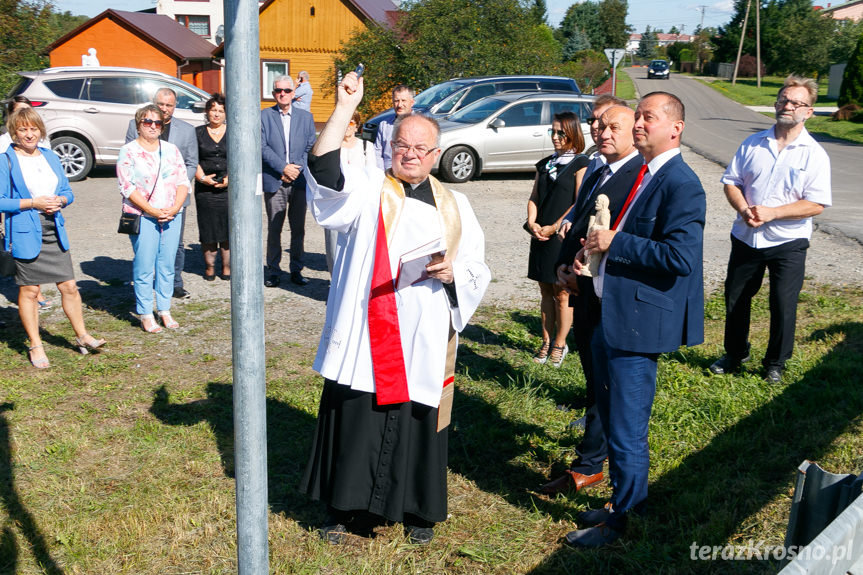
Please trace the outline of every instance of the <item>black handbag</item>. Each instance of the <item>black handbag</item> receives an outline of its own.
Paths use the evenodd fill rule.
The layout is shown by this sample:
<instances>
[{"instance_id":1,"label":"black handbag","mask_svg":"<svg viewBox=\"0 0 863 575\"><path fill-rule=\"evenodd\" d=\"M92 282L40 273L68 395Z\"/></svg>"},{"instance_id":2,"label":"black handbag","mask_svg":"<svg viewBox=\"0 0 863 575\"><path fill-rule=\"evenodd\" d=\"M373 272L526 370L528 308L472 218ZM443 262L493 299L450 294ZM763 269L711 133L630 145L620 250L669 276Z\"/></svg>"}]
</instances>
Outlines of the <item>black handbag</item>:
<instances>
[{"instance_id":1,"label":"black handbag","mask_svg":"<svg viewBox=\"0 0 863 575\"><path fill-rule=\"evenodd\" d=\"M118 228L118 233L130 235L137 235L140 231L140 222L141 214L121 212ZM159 165L156 172L156 178L152 189L146 200L148 203L154 192L160 176L161 164L161 140L159 143Z\"/></svg>"}]
</instances>

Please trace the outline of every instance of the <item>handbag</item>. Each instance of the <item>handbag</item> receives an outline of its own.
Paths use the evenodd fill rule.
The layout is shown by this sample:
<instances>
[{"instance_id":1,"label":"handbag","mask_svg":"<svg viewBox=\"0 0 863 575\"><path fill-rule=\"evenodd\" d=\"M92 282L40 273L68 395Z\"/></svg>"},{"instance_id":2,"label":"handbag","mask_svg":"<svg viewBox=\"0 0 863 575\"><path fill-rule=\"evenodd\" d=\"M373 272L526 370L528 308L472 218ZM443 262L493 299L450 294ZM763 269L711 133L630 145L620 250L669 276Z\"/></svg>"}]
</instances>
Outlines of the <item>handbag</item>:
<instances>
[{"instance_id":1,"label":"handbag","mask_svg":"<svg viewBox=\"0 0 863 575\"><path fill-rule=\"evenodd\" d=\"M118 227L118 233L130 235L137 235L140 231L140 223L141 213L128 213L121 211L121 215ZM156 172L156 178L152 189L146 200L148 203L154 192L160 176L161 160L161 141L159 142L159 165Z\"/></svg>"}]
</instances>

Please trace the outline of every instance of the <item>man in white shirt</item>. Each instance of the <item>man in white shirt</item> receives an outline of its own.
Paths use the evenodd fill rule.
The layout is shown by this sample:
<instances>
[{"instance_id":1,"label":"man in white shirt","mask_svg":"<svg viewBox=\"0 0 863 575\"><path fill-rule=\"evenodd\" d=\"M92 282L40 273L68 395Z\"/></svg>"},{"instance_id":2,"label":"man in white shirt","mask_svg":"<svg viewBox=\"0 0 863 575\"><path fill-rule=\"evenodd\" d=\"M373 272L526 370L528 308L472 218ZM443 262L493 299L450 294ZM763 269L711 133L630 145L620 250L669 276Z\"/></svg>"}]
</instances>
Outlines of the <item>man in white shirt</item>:
<instances>
[{"instance_id":1,"label":"man in white shirt","mask_svg":"<svg viewBox=\"0 0 863 575\"><path fill-rule=\"evenodd\" d=\"M749 329L751 301L761 286L765 269L769 270L770 286L770 332L768 345L763 361L766 381L780 383L786 362L792 355L796 324L796 304L804 279L806 254L812 230L812 217L821 213L831 202L830 163L826 151L813 139L804 126L805 120L812 116L817 94L817 85L814 80L797 76L788 76L775 101L776 124L772 128L750 136L741 145L722 178L727 199L738 214L731 231L732 246L725 285L726 315L724 344L726 353L709 367L714 374L732 373L750 358Z\"/></svg>"},{"instance_id":2,"label":"man in white shirt","mask_svg":"<svg viewBox=\"0 0 863 575\"><path fill-rule=\"evenodd\" d=\"M457 338L479 304L491 277L484 260L484 235L465 195L447 190L429 174L439 154L439 128L434 120L414 114L397 120L392 141L393 163L391 171L339 161L341 141L363 93L363 81L350 71L338 87L336 107L309 156L307 173L309 206L317 222L325 228L339 231L324 328L313 368L325 378L313 447L300 489L311 497L328 503L328 519L318 533L330 543L341 543L347 531L355 531L364 516L404 523L409 542L426 545L433 538L433 526L447 518L447 424L452 398ZM408 254L430 245L436 246L411 275Z\"/></svg>"},{"instance_id":3,"label":"man in white shirt","mask_svg":"<svg viewBox=\"0 0 863 575\"><path fill-rule=\"evenodd\" d=\"M415 91L408 86L401 83L393 89L392 94L393 109L395 113L395 117L393 121L380 121L374 145L377 164L379 168L386 170L391 167L393 159L391 145L394 124L399 118L409 116L412 112L412 107L414 103Z\"/></svg>"},{"instance_id":4,"label":"man in white shirt","mask_svg":"<svg viewBox=\"0 0 863 575\"><path fill-rule=\"evenodd\" d=\"M310 84L308 72L304 70L299 73L297 81L297 84L292 101L295 108L304 110L311 113L310 108L313 94L313 90Z\"/></svg>"}]
</instances>

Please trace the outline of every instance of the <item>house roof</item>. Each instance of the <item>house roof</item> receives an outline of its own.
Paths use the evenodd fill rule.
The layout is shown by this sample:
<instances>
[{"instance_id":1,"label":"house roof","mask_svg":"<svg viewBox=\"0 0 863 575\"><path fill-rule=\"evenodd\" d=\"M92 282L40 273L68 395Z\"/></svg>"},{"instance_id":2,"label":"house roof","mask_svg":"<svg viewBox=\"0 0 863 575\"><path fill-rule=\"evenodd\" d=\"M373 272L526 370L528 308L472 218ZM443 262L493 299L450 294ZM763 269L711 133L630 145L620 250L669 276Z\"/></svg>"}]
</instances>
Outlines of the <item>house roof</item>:
<instances>
[{"instance_id":1,"label":"house roof","mask_svg":"<svg viewBox=\"0 0 863 575\"><path fill-rule=\"evenodd\" d=\"M44 51L49 52L100 21L107 18L137 34L152 44L160 48L177 60L212 60L213 45L168 16L149 13L124 11L108 9L73 30L51 44Z\"/></svg>"},{"instance_id":2,"label":"house roof","mask_svg":"<svg viewBox=\"0 0 863 575\"><path fill-rule=\"evenodd\" d=\"M656 34L658 42L691 42L694 37L693 35L681 34L658 33ZM642 36L640 33L634 33L629 36L629 41L640 41Z\"/></svg>"},{"instance_id":3,"label":"house roof","mask_svg":"<svg viewBox=\"0 0 863 575\"><path fill-rule=\"evenodd\" d=\"M849 0L843 3L833 5L829 3L826 7L820 6L813 6L813 9L823 11L821 12L829 13L851 7L863 3L863 0Z\"/></svg>"},{"instance_id":4,"label":"house roof","mask_svg":"<svg viewBox=\"0 0 863 575\"><path fill-rule=\"evenodd\" d=\"M391 17L390 13L397 11L398 7L392 0L346 0L359 10L366 17L383 25L387 25L391 23ZM259 12L263 12L267 7L278 0L268 0L260 6Z\"/></svg>"}]
</instances>

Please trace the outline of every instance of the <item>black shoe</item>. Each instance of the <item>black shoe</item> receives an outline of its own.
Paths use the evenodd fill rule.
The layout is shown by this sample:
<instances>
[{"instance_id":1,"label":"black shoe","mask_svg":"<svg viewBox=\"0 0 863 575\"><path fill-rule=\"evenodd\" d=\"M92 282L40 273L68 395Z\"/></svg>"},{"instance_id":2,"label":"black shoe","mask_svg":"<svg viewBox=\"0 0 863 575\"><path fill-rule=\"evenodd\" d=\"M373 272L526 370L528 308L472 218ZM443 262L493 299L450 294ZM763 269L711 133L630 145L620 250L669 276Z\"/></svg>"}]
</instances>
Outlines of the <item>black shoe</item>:
<instances>
[{"instance_id":1,"label":"black shoe","mask_svg":"<svg viewBox=\"0 0 863 575\"><path fill-rule=\"evenodd\" d=\"M266 278L264 283L265 287L278 287L280 283L280 277L277 275L271 275Z\"/></svg>"},{"instance_id":2,"label":"black shoe","mask_svg":"<svg viewBox=\"0 0 863 575\"><path fill-rule=\"evenodd\" d=\"M764 378L767 382L777 384L782 382L783 368L776 366L771 366L766 368L766 372Z\"/></svg>"},{"instance_id":3,"label":"black shoe","mask_svg":"<svg viewBox=\"0 0 863 575\"><path fill-rule=\"evenodd\" d=\"M174 288L173 293L173 298L180 299L187 299L191 297L191 294L182 287L179 286Z\"/></svg>"},{"instance_id":4,"label":"black shoe","mask_svg":"<svg viewBox=\"0 0 863 575\"><path fill-rule=\"evenodd\" d=\"M295 271L290 273L291 282L297 285L303 286L309 284L309 279L305 278L299 271Z\"/></svg>"},{"instance_id":5,"label":"black shoe","mask_svg":"<svg viewBox=\"0 0 863 575\"><path fill-rule=\"evenodd\" d=\"M318 534L321 539L333 545L338 545L344 542L348 533L348 532L344 524L335 524L333 525L326 525L318 529Z\"/></svg>"},{"instance_id":6,"label":"black shoe","mask_svg":"<svg viewBox=\"0 0 863 575\"><path fill-rule=\"evenodd\" d=\"M739 360L733 359L729 355L725 354L712 364L709 367L709 371L714 374L721 375L734 373L738 371L743 363L749 362L751 356L748 354L743 359Z\"/></svg>"},{"instance_id":7,"label":"black shoe","mask_svg":"<svg viewBox=\"0 0 863 575\"><path fill-rule=\"evenodd\" d=\"M565 537L566 543L578 548L599 548L611 544L621 536L621 532L603 523L598 525L569 532Z\"/></svg>"},{"instance_id":8,"label":"black shoe","mask_svg":"<svg viewBox=\"0 0 863 575\"><path fill-rule=\"evenodd\" d=\"M583 416L571 422L568 427L571 429L582 429L582 430L586 428L586 416Z\"/></svg>"},{"instance_id":9,"label":"black shoe","mask_svg":"<svg viewBox=\"0 0 863 575\"><path fill-rule=\"evenodd\" d=\"M583 528L596 526L602 524L609 519L612 513L612 507L609 501L603 508L597 509L591 509L586 511L580 512L576 515L576 521L579 527Z\"/></svg>"},{"instance_id":10,"label":"black shoe","mask_svg":"<svg viewBox=\"0 0 863 575\"><path fill-rule=\"evenodd\" d=\"M418 545L429 545L434 536L433 528L429 527L406 526L405 529L409 542Z\"/></svg>"}]
</instances>

